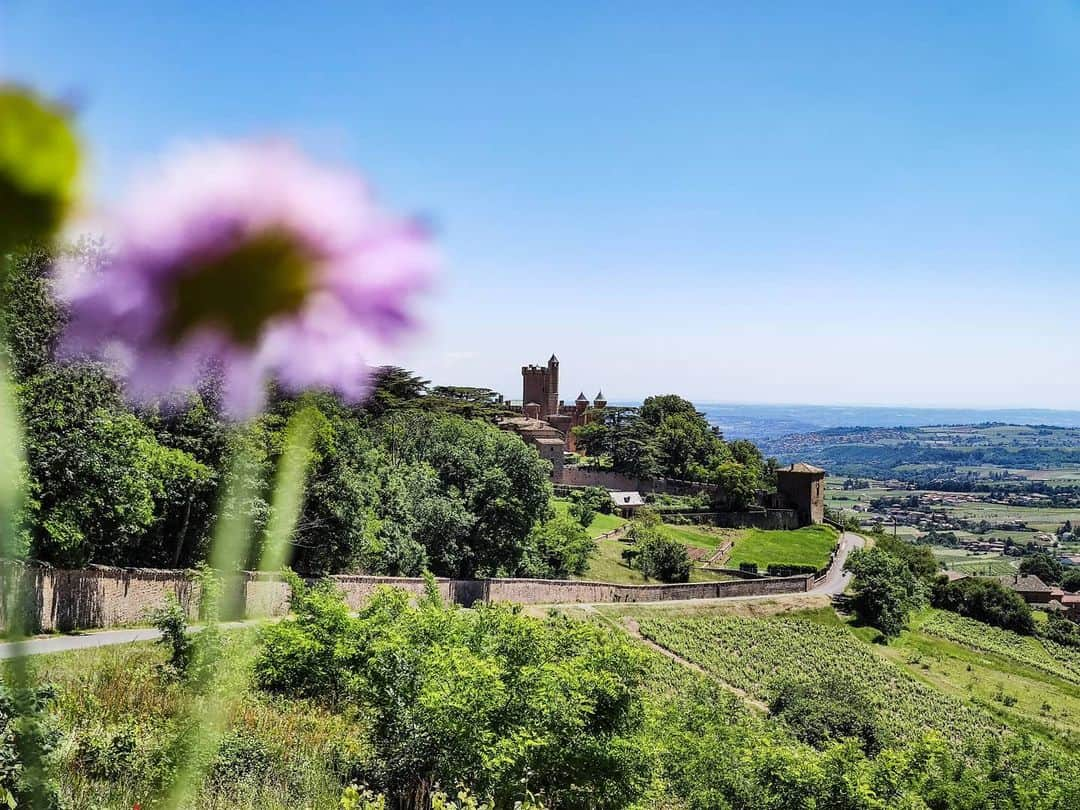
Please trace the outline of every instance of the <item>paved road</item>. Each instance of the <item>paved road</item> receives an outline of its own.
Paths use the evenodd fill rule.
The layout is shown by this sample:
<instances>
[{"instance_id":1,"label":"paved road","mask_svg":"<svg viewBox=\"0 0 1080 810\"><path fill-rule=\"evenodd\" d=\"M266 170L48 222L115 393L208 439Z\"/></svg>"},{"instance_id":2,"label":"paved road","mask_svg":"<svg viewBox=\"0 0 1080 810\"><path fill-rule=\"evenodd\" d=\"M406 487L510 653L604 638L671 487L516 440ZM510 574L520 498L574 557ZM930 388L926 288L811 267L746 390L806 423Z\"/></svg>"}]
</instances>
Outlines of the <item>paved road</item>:
<instances>
[{"instance_id":1,"label":"paved road","mask_svg":"<svg viewBox=\"0 0 1080 810\"><path fill-rule=\"evenodd\" d=\"M0 643L0 660L12 658L18 654L27 655L35 655L107 646L143 641L153 641L159 639L162 633L152 628L127 629L88 631L71 635L59 635L27 639L19 645L12 642ZM219 626L226 629L253 624L257 624L260 620L251 620L246 622L222 622ZM189 630L197 633L202 627L195 626Z\"/></svg>"},{"instance_id":2,"label":"paved road","mask_svg":"<svg viewBox=\"0 0 1080 810\"><path fill-rule=\"evenodd\" d=\"M141 641L155 640L161 636L158 631L150 628L124 630L108 630L89 632L77 635L61 635L27 640L18 645L10 642L0 643L0 660L11 658L18 654L34 655L99 647ZM804 594L791 594L787 596L822 595L832 596L844 592L851 578L851 574L842 570L850 550L863 546L863 537L846 532L841 535L836 556L827 576L816 586ZM782 594L751 596L727 597L709 600L670 600L670 604L678 601L695 602L739 601L782 598ZM226 624L230 626L241 626L240 622ZM21 645L21 652L17 651Z\"/></svg>"},{"instance_id":3,"label":"paved road","mask_svg":"<svg viewBox=\"0 0 1080 810\"><path fill-rule=\"evenodd\" d=\"M76 635L60 635L49 637L28 639L20 645L10 642L0 643L0 659L7 659L19 654L18 650L21 646L21 654L35 655L97 647L141 641L154 640L160 637L161 633L153 629L144 628L125 630L108 630L92 632Z\"/></svg>"},{"instance_id":4,"label":"paved road","mask_svg":"<svg viewBox=\"0 0 1080 810\"><path fill-rule=\"evenodd\" d=\"M819 584L808 593L831 595L836 595L844 592L850 582L852 575L842 570L850 551L863 546L865 541L861 536L844 531L841 535L836 555L827 575Z\"/></svg>"}]
</instances>

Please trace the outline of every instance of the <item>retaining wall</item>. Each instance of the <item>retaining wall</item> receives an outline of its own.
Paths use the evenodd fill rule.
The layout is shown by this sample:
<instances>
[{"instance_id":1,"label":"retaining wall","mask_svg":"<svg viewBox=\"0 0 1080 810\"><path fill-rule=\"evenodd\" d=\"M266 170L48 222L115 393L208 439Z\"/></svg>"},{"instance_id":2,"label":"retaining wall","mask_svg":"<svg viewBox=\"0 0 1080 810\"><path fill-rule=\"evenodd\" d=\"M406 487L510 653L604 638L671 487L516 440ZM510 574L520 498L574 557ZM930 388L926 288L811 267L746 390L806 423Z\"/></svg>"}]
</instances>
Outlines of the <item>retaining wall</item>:
<instances>
[{"instance_id":1,"label":"retaining wall","mask_svg":"<svg viewBox=\"0 0 1080 810\"><path fill-rule=\"evenodd\" d=\"M176 597L191 619L196 619L201 588L191 571L95 567L76 571L9 563L0 563L16 582L24 609L29 610L31 632L47 632L110 627L147 622L150 612L163 605L170 594ZM437 580L441 596L446 602L469 606L477 602L511 602L527 604L598 602L641 602L807 592L813 585L809 576L681 584L627 585L569 580L506 579L472 580ZM288 608L289 586L277 575L243 572L236 602L225 609L225 618L284 615ZM419 596L424 590L424 579L352 575L331 577L342 590L350 607L359 608L378 586L389 585ZM0 603L0 629L8 625Z\"/></svg>"},{"instance_id":2,"label":"retaining wall","mask_svg":"<svg viewBox=\"0 0 1080 810\"><path fill-rule=\"evenodd\" d=\"M565 466L555 483L572 487L594 486L619 491L638 491L644 493L654 493L678 495L694 494L702 492L718 493L723 489L715 484L662 478L650 479L638 479L608 470L602 470L583 467Z\"/></svg>"},{"instance_id":3,"label":"retaining wall","mask_svg":"<svg viewBox=\"0 0 1080 810\"><path fill-rule=\"evenodd\" d=\"M736 512L722 512L703 510L658 510L661 519L671 523L671 518L678 517L695 524L716 526L726 528L743 528L750 527L768 530L793 530L799 528L799 521L797 511L790 509L769 509Z\"/></svg>"}]
</instances>

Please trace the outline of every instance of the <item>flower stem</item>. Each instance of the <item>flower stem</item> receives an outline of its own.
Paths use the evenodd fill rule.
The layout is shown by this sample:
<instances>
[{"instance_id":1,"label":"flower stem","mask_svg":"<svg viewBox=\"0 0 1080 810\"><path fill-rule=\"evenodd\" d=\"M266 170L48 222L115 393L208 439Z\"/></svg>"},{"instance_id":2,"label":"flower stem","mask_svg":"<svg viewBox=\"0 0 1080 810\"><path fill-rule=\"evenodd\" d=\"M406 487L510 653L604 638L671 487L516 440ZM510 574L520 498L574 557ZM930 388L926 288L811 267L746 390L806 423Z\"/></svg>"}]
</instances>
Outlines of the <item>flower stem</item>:
<instances>
[{"instance_id":1,"label":"flower stem","mask_svg":"<svg viewBox=\"0 0 1080 810\"><path fill-rule=\"evenodd\" d=\"M257 637L250 633L238 633L233 667L227 672L218 670L204 699L196 701L188 729L185 749L164 806L170 810L188 806L196 795L217 750L233 709L250 683L250 672L257 650ZM312 443L311 413L305 409L294 414L286 429L284 451L279 462L271 503L271 515L267 528L259 565L260 572L277 572L288 560L290 543L302 505L305 479ZM237 573L251 554L251 517L244 504L251 503L259 483L249 451L242 450L235 461L223 503L231 506L220 513L210 554L211 567L223 574L225 585L212 599L238 599L245 583ZM219 614L218 604L210 604L207 615L215 617ZM257 618L266 618L264 611L257 608Z\"/></svg>"}]
</instances>

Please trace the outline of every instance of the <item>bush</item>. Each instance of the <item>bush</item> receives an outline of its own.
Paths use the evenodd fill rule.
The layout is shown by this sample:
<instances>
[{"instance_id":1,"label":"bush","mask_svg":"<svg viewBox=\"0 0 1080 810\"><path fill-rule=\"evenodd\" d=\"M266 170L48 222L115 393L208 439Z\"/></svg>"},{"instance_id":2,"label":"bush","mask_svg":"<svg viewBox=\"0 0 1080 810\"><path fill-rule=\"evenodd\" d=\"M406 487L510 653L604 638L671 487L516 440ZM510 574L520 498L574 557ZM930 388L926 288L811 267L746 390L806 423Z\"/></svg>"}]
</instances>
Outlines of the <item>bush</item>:
<instances>
[{"instance_id":1,"label":"bush","mask_svg":"<svg viewBox=\"0 0 1080 810\"><path fill-rule=\"evenodd\" d=\"M166 676L183 680L197 688L205 687L213 673L215 666L220 656L221 640L216 624L208 624L199 633L190 632L185 611L174 595L170 595L163 606L152 613L152 622L162 635L158 643L168 648L170 658L162 667L162 671Z\"/></svg>"},{"instance_id":2,"label":"bush","mask_svg":"<svg viewBox=\"0 0 1080 810\"><path fill-rule=\"evenodd\" d=\"M55 698L55 692L49 685L16 691L0 681L0 802L11 808L27 806L48 809L58 807L57 783L48 779L44 771L46 759L58 743L58 736L54 729L41 723L40 715Z\"/></svg>"},{"instance_id":3,"label":"bush","mask_svg":"<svg viewBox=\"0 0 1080 810\"><path fill-rule=\"evenodd\" d=\"M886 638L896 637L907 626L908 614L923 598L918 581L905 561L877 548L855 550L848 559L844 569L853 572L855 576L852 606L861 620L881 631Z\"/></svg>"},{"instance_id":4,"label":"bush","mask_svg":"<svg viewBox=\"0 0 1080 810\"><path fill-rule=\"evenodd\" d=\"M1054 613L1050 613L1047 624L1042 630L1041 635L1048 639L1064 646L1080 648L1080 625Z\"/></svg>"},{"instance_id":5,"label":"bush","mask_svg":"<svg viewBox=\"0 0 1080 810\"><path fill-rule=\"evenodd\" d=\"M651 762L636 736L641 720L640 693L644 655L628 638L604 628L555 616L545 621L525 616L515 607L482 605L468 611L444 607L429 595L413 607L406 592L383 588L354 616L339 593L320 585L299 595L295 617L263 629L265 645L255 665L256 680L263 688L293 696L312 696L321 701L353 704L368 720L368 740L374 752L368 775L371 785L399 805L422 807L436 785L467 784L502 808L527 797L525 788L560 808L623 807L638 799L651 778Z\"/></svg>"},{"instance_id":6,"label":"bush","mask_svg":"<svg viewBox=\"0 0 1080 810\"><path fill-rule=\"evenodd\" d=\"M864 690L846 678L833 677L823 681L814 683L797 680L786 680L774 685L775 694L770 703L770 714L785 723L792 731L796 738L819 749L825 749L830 743L851 739L856 740L863 751L870 756L876 754L885 746L888 736L879 720L877 708Z\"/></svg>"},{"instance_id":7,"label":"bush","mask_svg":"<svg viewBox=\"0 0 1080 810\"><path fill-rule=\"evenodd\" d=\"M995 580L975 577L969 577L951 582L942 576L934 585L932 593L932 603L934 607L951 611L1005 629L1027 635L1034 634L1036 627L1031 609L1018 594Z\"/></svg>"},{"instance_id":8,"label":"bush","mask_svg":"<svg viewBox=\"0 0 1080 810\"><path fill-rule=\"evenodd\" d=\"M563 578L584 573L597 549L597 543L580 523L569 517L554 518L536 527L530 536L525 557L521 571L524 575L545 578Z\"/></svg>"},{"instance_id":9,"label":"bush","mask_svg":"<svg viewBox=\"0 0 1080 810\"><path fill-rule=\"evenodd\" d=\"M800 564L770 564L767 568L767 573L772 576L784 577L811 574L815 574L818 569L813 566Z\"/></svg>"},{"instance_id":10,"label":"bush","mask_svg":"<svg viewBox=\"0 0 1080 810\"><path fill-rule=\"evenodd\" d=\"M634 565L647 577L667 583L688 582L691 570L691 562L685 545L656 533L641 538L635 545Z\"/></svg>"}]
</instances>

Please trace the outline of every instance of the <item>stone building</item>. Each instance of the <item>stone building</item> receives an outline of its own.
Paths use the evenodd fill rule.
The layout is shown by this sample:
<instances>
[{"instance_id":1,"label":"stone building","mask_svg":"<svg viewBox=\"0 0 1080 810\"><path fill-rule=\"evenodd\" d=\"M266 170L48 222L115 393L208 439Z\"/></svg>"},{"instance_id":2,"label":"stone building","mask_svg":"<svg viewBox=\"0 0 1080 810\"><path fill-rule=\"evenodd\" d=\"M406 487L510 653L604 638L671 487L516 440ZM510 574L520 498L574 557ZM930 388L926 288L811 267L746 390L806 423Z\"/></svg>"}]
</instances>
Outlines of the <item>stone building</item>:
<instances>
[{"instance_id":1,"label":"stone building","mask_svg":"<svg viewBox=\"0 0 1080 810\"><path fill-rule=\"evenodd\" d=\"M805 463L796 463L777 471L777 490L786 502L798 513L800 525L820 524L824 522L825 496L825 470Z\"/></svg>"},{"instance_id":2,"label":"stone building","mask_svg":"<svg viewBox=\"0 0 1080 810\"><path fill-rule=\"evenodd\" d=\"M524 417L545 422L561 433L566 449L572 452L576 450L576 443L572 432L573 428L588 423L590 408L604 408L607 403L601 390L591 403L582 391L571 406L566 404L559 398L559 360L553 353L545 366L533 365L523 366L521 370L523 386L521 406L511 405L515 410L519 408Z\"/></svg>"}]
</instances>

